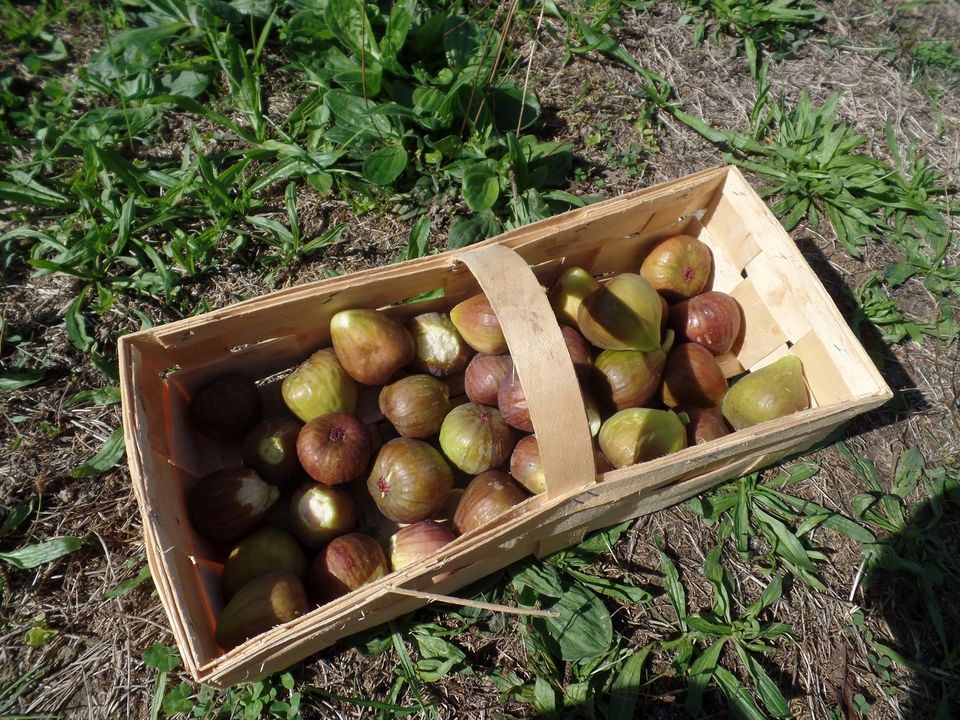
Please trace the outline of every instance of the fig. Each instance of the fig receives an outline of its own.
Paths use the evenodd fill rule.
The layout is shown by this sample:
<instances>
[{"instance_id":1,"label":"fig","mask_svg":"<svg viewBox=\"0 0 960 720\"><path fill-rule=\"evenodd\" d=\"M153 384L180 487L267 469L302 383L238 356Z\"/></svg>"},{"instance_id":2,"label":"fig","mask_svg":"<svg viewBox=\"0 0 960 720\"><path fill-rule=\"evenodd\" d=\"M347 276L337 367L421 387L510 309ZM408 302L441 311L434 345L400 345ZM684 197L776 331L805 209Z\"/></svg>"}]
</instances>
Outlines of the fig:
<instances>
[{"instance_id":1,"label":"fig","mask_svg":"<svg viewBox=\"0 0 960 720\"><path fill-rule=\"evenodd\" d=\"M415 347L414 368L435 377L446 378L464 371L473 353L472 349L464 340L447 313L432 312L419 315L409 320L406 326L414 339Z\"/></svg>"},{"instance_id":2,"label":"fig","mask_svg":"<svg viewBox=\"0 0 960 720\"><path fill-rule=\"evenodd\" d=\"M674 408L675 413L687 415L688 421L686 425L687 439L687 444L691 446L704 443L728 435L731 431L724 418L720 407L711 407L707 408L688 405L682 405Z\"/></svg>"},{"instance_id":3,"label":"fig","mask_svg":"<svg viewBox=\"0 0 960 720\"><path fill-rule=\"evenodd\" d=\"M469 363L466 369L464 379L464 391L468 398L475 403L496 407L499 388L503 380L513 369L513 361L509 355L489 355L480 353L474 356Z\"/></svg>"},{"instance_id":4,"label":"fig","mask_svg":"<svg viewBox=\"0 0 960 720\"><path fill-rule=\"evenodd\" d=\"M280 490L262 480L253 469L241 467L226 467L208 474L198 480L187 496L187 510L194 528L200 535L217 543L234 543L259 525L279 496Z\"/></svg>"},{"instance_id":5,"label":"fig","mask_svg":"<svg viewBox=\"0 0 960 720\"><path fill-rule=\"evenodd\" d=\"M350 309L338 312L330 319L330 334L335 354L346 371L355 381L368 385L380 385L386 383L398 370L411 362L415 356L415 342L408 330L388 316L376 310L364 309Z\"/></svg>"},{"instance_id":6,"label":"fig","mask_svg":"<svg viewBox=\"0 0 960 720\"><path fill-rule=\"evenodd\" d=\"M682 342L695 342L704 346L715 355L721 355L730 351L740 332L741 324L741 308L733 297L725 293L717 291L709 291L678 303L670 308L670 325Z\"/></svg>"},{"instance_id":7,"label":"fig","mask_svg":"<svg viewBox=\"0 0 960 720\"><path fill-rule=\"evenodd\" d=\"M498 409L475 403L467 403L453 409L445 418L440 431L439 440L441 448L448 459L457 467L468 474L475 475L499 466L508 459L515 443L513 432Z\"/></svg>"},{"instance_id":8,"label":"fig","mask_svg":"<svg viewBox=\"0 0 960 720\"><path fill-rule=\"evenodd\" d=\"M482 353L493 355L506 353L508 349L499 321L485 295L481 293L464 300L453 307L450 312L450 318L464 340L475 350Z\"/></svg>"},{"instance_id":9,"label":"fig","mask_svg":"<svg viewBox=\"0 0 960 720\"><path fill-rule=\"evenodd\" d=\"M532 432L534 428L529 413L526 397L518 376L514 370L505 377L500 386L497 398L497 406L503 418L510 426L525 432Z\"/></svg>"},{"instance_id":10,"label":"fig","mask_svg":"<svg viewBox=\"0 0 960 720\"><path fill-rule=\"evenodd\" d=\"M356 410L358 389L355 380L345 371L333 350L328 348L314 353L283 380L281 388L283 398L286 405L302 421L307 422L316 417L335 412L353 414Z\"/></svg>"},{"instance_id":11,"label":"fig","mask_svg":"<svg viewBox=\"0 0 960 720\"><path fill-rule=\"evenodd\" d=\"M578 327L578 314L581 303L585 297L600 287L600 283L585 270L579 267L569 267L560 277L548 292L548 299L553 309L559 324Z\"/></svg>"},{"instance_id":12,"label":"fig","mask_svg":"<svg viewBox=\"0 0 960 720\"><path fill-rule=\"evenodd\" d=\"M307 558L301 547L291 534L276 528L264 527L243 538L230 552L224 566L221 578L221 585L225 599L229 600L241 588L256 577L280 571L289 571L301 579L305 579L309 564Z\"/></svg>"},{"instance_id":13,"label":"fig","mask_svg":"<svg viewBox=\"0 0 960 720\"><path fill-rule=\"evenodd\" d=\"M639 275L630 273L621 273L584 298L579 310L578 327L586 339L601 349L650 351L660 345L660 332L662 311L661 300L652 285Z\"/></svg>"},{"instance_id":14,"label":"fig","mask_svg":"<svg viewBox=\"0 0 960 720\"><path fill-rule=\"evenodd\" d=\"M354 416L341 413L330 413L313 419L304 425L299 433L296 444L297 455L303 468L315 481L328 485L342 484L360 476L366 469L371 456L373 439L370 430Z\"/></svg>"},{"instance_id":15,"label":"fig","mask_svg":"<svg viewBox=\"0 0 960 720\"><path fill-rule=\"evenodd\" d=\"M677 235L661 241L652 248L641 264L640 273L670 303L676 303L695 296L702 291L712 271L712 255L708 246L697 238L687 235Z\"/></svg>"},{"instance_id":16,"label":"fig","mask_svg":"<svg viewBox=\"0 0 960 720\"><path fill-rule=\"evenodd\" d=\"M453 484L453 473L443 456L430 445L420 440L409 438L396 438L386 443L379 452L367 480L368 491L382 514L395 522L410 523L425 519L439 512L444 506Z\"/></svg>"},{"instance_id":17,"label":"fig","mask_svg":"<svg viewBox=\"0 0 960 720\"><path fill-rule=\"evenodd\" d=\"M723 400L722 407L723 415L736 431L756 424L800 411L810 407L809 395L804 381L802 363L796 356L787 355L773 363L751 372L740 379L729 390Z\"/></svg>"},{"instance_id":18,"label":"fig","mask_svg":"<svg viewBox=\"0 0 960 720\"><path fill-rule=\"evenodd\" d=\"M416 438L428 438L439 432L443 419L452 407L449 398L449 387L445 382L429 375L421 374L406 377L384 387L379 394L379 406L381 411L401 436Z\"/></svg>"},{"instance_id":19,"label":"fig","mask_svg":"<svg viewBox=\"0 0 960 720\"><path fill-rule=\"evenodd\" d=\"M703 346L696 343L684 343L675 347L667 357L663 372L662 397L664 404L670 407L685 404L707 407L717 406L722 402L728 387L723 371L713 354Z\"/></svg>"},{"instance_id":20,"label":"fig","mask_svg":"<svg viewBox=\"0 0 960 720\"><path fill-rule=\"evenodd\" d=\"M606 350L600 353L594 363L594 375L596 392L604 404L617 410L646 405L656 396L659 390L667 357L665 349L672 341L672 335L668 335L667 341L661 346L649 351L627 350Z\"/></svg>"},{"instance_id":21,"label":"fig","mask_svg":"<svg viewBox=\"0 0 960 720\"><path fill-rule=\"evenodd\" d=\"M243 445L243 463L254 469L263 480L281 488L286 488L303 475L303 471L298 458L296 445L301 423L291 418L283 417L271 417L263 420L253 427L245 437Z\"/></svg>"},{"instance_id":22,"label":"fig","mask_svg":"<svg viewBox=\"0 0 960 720\"><path fill-rule=\"evenodd\" d=\"M351 533L334 539L322 549L315 559L309 571L308 582L311 596L321 602L328 602L359 588L384 576L389 572L388 562L383 550L377 541L369 535L362 533Z\"/></svg>"},{"instance_id":23,"label":"fig","mask_svg":"<svg viewBox=\"0 0 960 720\"><path fill-rule=\"evenodd\" d=\"M453 523L456 530L462 534L466 533L486 525L515 505L527 498L527 495L518 483L506 473L496 470L489 470L472 479L466 489L455 514Z\"/></svg>"},{"instance_id":24,"label":"fig","mask_svg":"<svg viewBox=\"0 0 960 720\"><path fill-rule=\"evenodd\" d=\"M235 373L229 373L213 380L200 388L190 400L189 412L193 428L212 439L222 441L240 441L262 417L262 400L257 386L251 379Z\"/></svg>"},{"instance_id":25,"label":"fig","mask_svg":"<svg viewBox=\"0 0 960 720\"><path fill-rule=\"evenodd\" d=\"M581 390L581 394L587 416L588 426L592 437L596 437L602 424L602 418L599 407L591 395Z\"/></svg>"},{"instance_id":26,"label":"fig","mask_svg":"<svg viewBox=\"0 0 960 720\"><path fill-rule=\"evenodd\" d=\"M615 467L620 468L657 458L683 449L687 446L685 427L680 418L672 411L647 408L629 408L618 412L606 420L599 434L599 444L603 453Z\"/></svg>"},{"instance_id":27,"label":"fig","mask_svg":"<svg viewBox=\"0 0 960 720\"><path fill-rule=\"evenodd\" d=\"M561 332L575 370L577 377L581 380L588 378L592 367L592 355L589 344L580 332L572 327L564 325L560 327Z\"/></svg>"},{"instance_id":28,"label":"fig","mask_svg":"<svg viewBox=\"0 0 960 720\"><path fill-rule=\"evenodd\" d=\"M275 572L256 577L239 589L224 607L216 623L215 640L219 646L228 650L255 636L298 617L309 610L305 589L301 578L291 572Z\"/></svg>"},{"instance_id":29,"label":"fig","mask_svg":"<svg viewBox=\"0 0 960 720\"><path fill-rule=\"evenodd\" d=\"M537 439L535 435L529 435L522 438L516 445L510 459L510 475L531 493L538 494L546 491L547 486ZM595 450L595 464L597 473L601 474L614 468L599 450Z\"/></svg>"},{"instance_id":30,"label":"fig","mask_svg":"<svg viewBox=\"0 0 960 720\"><path fill-rule=\"evenodd\" d=\"M358 508L354 499L345 489L308 482L297 489L291 498L290 511L292 530L296 537L307 547L314 550L335 537L351 531L358 523Z\"/></svg>"},{"instance_id":31,"label":"fig","mask_svg":"<svg viewBox=\"0 0 960 720\"><path fill-rule=\"evenodd\" d=\"M423 520L402 528L390 538L390 549L389 553L391 568L396 571L432 556L440 549L454 540L456 536L449 526L430 520ZM445 576L446 574L434 578L435 582Z\"/></svg>"}]
</instances>

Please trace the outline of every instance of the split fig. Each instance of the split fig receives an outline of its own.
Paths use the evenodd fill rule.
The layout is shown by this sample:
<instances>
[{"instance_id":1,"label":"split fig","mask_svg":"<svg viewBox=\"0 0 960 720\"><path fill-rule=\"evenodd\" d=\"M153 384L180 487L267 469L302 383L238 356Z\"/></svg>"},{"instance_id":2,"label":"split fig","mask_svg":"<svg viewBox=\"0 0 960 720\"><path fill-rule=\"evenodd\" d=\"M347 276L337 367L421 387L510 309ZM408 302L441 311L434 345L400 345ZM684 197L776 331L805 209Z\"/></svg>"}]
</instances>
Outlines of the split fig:
<instances>
[{"instance_id":1,"label":"split fig","mask_svg":"<svg viewBox=\"0 0 960 720\"><path fill-rule=\"evenodd\" d=\"M234 543L260 524L280 494L280 490L262 480L253 469L241 467L228 467L210 473L198 480L187 497L188 512L194 528L199 534L216 543Z\"/></svg>"},{"instance_id":2,"label":"split fig","mask_svg":"<svg viewBox=\"0 0 960 720\"><path fill-rule=\"evenodd\" d=\"M351 531L358 523L358 509L355 500L345 489L309 482L297 489L291 499L290 512L292 529L297 538L307 547L315 550L335 537Z\"/></svg>"},{"instance_id":3,"label":"split fig","mask_svg":"<svg viewBox=\"0 0 960 720\"><path fill-rule=\"evenodd\" d=\"M415 356L412 367L422 372L438 378L447 378L464 371L473 353L472 349L463 339L447 313L432 312L415 316L405 325L415 340Z\"/></svg>"}]
</instances>

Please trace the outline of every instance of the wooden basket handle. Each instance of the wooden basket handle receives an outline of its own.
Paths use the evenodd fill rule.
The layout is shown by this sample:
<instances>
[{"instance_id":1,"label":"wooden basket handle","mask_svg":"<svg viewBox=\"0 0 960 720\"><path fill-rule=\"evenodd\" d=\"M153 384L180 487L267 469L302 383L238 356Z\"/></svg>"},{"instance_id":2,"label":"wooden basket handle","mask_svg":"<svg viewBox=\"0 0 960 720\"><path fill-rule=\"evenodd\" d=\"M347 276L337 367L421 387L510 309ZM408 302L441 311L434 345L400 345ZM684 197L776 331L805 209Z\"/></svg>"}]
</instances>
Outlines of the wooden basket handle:
<instances>
[{"instance_id":1,"label":"wooden basket handle","mask_svg":"<svg viewBox=\"0 0 960 720\"><path fill-rule=\"evenodd\" d=\"M531 420L537 437L547 485L547 498L555 498L583 488L596 481L594 452L584 404L574 367L552 308L536 277L524 259L506 246L493 244L465 252L458 258L475 277L497 316L526 396Z\"/></svg>"}]
</instances>

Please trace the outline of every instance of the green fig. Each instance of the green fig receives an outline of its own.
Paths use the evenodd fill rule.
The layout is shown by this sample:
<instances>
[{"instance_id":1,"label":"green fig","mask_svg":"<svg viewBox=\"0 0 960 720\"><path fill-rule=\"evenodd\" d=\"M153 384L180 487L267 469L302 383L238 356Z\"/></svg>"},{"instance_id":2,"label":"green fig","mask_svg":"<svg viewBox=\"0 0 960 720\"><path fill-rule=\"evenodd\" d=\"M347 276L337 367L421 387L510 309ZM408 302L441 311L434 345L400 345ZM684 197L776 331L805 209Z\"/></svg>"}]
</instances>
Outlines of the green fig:
<instances>
[{"instance_id":1,"label":"green fig","mask_svg":"<svg viewBox=\"0 0 960 720\"><path fill-rule=\"evenodd\" d=\"M215 630L215 640L223 649L230 649L253 637L262 633L277 625L288 622L307 612L309 608L303 581L295 573L282 571L256 577L237 591L220 613Z\"/></svg>"},{"instance_id":2,"label":"green fig","mask_svg":"<svg viewBox=\"0 0 960 720\"><path fill-rule=\"evenodd\" d=\"M599 348L611 350L653 350L660 345L662 312L662 305L659 295L650 283L638 274L621 273L583 299L578 312L578 327L586 339Z\"/></svg>"},{"instance_id":3,"label":"green fig","mask_svg":"<svg viewBox=\"0 0 960 720\"><path fill-rule=\"evenodd\" d=\"M364 309L350 309L338 312L331 318L330 325L331 340L337 356L347 373L357 381L366 385L383 385L398 370L414 360L416 351L414 338L408 330L388 316L376 310Z\"/></svg>"},{"instance_id":4,"label":"green fig","mask_svg":"<svg viewBox=\"0 0 960 720\"><path fill-rule=\"evenodd\" d=\"M243 463L254 469L264 481L282 488L289 487L304 474L297 456L296 444L297 438L302 426L300 422L288 417L270 417L263 420L252 428L245 438L243 445Z\"/></svg>"},{"instance_id":5,"label":"green fig","mask_svg":"<svg viewBox=\"0 0 960 720\"><path fill-rule=\"evenodd\" d=\"M353 415L356 409L358 391L356 381L345 371L333 349L327 348L314 353L283 380L281 389L284 401L288 408L305 423L317 417L335 412Z\"/></svg>"},{"instance_id":6,"label":"green fig","mask_svg":"<svg viewBox=\"0 0 960 720\"><path fill-rule=\"evenodd\" d=\"M722 402L723 415L736 431L762 422L784 416L810 407L809 395L804 381L802 363L796 356L787 355L771 364L751 372L743 377L728 390Z\"/></svg>"},{"instance_id":7,"label":"green fig","mask_svg":"<svg viewBox=\"0 0 960 720\"><path fill-rule=\"evenodd\" d=\"M578 314L581 303L585 297L600 287L600 283L585 270L579 267L569 267L560 277L549 291L548 298L556 316L559 324L578 327Z\"/></svg>"},{"instance_id":8,"label":"green fig","mask_svg":"<svg viewBox=\"0 0 960 720\"><path fill-rule=\"evenodd\" d=\"M650 351L626 350L604 350L596 359L594 364L597 389L597 393L603 403L617 410L646 405L656 396L660 386L667 355L660 346Z\"/></svg>"},{"instance_id":9,"label":"green fig","mask_svg":"<svg viewBox=\"0 0 960 720\"><path fill-rule=\"evenodd\" d=\"M301 578L305 578L309 565L304 551L290 533L271 527L264 527L242 539L230 552L221 575L221 584L225 599L229 599L245 585L256 577L279 571L289 571Z\"/></svg>"},{"instance_id":10,"label":"green fig","mask_svg":"<svg viewBox=\"0 0 960 720\"><path fill-rule=\"evenodd\" d=\"M602 426L599 435L599 445L604 454L614 466L620 468L660 457L684 449L687 445L686 429L682 421L674 412L647 408L629 408L612 415Z\"/></svg>"}]
</instances>

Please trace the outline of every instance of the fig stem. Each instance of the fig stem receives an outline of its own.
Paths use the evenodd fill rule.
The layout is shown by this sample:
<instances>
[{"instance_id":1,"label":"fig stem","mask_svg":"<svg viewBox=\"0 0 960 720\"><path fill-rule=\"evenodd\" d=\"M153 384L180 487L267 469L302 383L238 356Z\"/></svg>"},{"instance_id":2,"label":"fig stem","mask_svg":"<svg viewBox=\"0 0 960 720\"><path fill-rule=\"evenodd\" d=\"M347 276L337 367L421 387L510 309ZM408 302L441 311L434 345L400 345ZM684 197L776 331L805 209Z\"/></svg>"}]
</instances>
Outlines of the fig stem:
<instances>
[{"instance_id":1,"label":"fig stem","mask_svg":"<svg viewBox=\"0 0 960 720\"><path fill-rule=\"evenodd\" d=\"M663 341L661 345L661 349L664 354L669 354L674 342L675 338L675 332L671 329L667 329L664 334Z\"/></svg>"}]
</instances>

